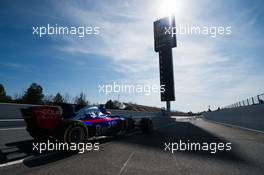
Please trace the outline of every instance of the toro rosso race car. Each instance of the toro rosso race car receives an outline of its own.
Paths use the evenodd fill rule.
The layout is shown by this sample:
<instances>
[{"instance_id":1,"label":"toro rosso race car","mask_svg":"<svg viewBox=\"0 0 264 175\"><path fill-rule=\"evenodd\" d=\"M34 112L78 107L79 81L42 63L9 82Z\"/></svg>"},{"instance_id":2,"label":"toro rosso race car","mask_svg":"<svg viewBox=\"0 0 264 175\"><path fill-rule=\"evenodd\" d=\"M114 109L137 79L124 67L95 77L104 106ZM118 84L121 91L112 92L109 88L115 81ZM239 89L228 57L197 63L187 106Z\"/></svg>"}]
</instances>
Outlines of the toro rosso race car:
<instances>
[{"instance_id":1,"label":"toro rosso race car","mask_svg":"<svg viewBox=\"0 0 264 175\"><path fill-rule=\"evenodd\" d=\"M111 113L106 111L102 106L96 107L84 107L75 113L71 116L66 118L62 115L64 110L59 106L35 106L25 109L21 109L22 114L25 121L27 130L32 137L37 140L45 140L51 138L55 139L62 142L71 143L78 143L87 141L90 138L100 136L113 136L130 132L137 128L141 129L143 133L147 133L153 131L153 126L151 118L142 118L138 120L132 119L132 118L115 115L111 115Z\"/></svg>"}]
</instances>

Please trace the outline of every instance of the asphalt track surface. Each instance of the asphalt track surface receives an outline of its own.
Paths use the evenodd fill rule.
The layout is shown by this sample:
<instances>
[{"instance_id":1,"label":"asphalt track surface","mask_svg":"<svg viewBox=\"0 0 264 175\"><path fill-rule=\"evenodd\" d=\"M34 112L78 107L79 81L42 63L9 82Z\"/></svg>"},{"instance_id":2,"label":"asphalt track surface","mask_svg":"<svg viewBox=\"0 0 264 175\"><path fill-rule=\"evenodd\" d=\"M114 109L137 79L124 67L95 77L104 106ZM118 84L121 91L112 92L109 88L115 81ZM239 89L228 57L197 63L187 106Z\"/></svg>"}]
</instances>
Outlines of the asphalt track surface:
<instances>
[{"instance_id":1,"label":"asphalt track surface","mask_svg":"<svg viewBox=\"0 0 264 175\"><path fill-rule=\"evenodd\" d=\"M152 134L146 135L136 132L124 137L100 139L100 151L87 151L83 154L58 152L50 152L42 154L38 154L32 151L32 139L23 128L0 130L0 174L65 174L102 174L119 175L138 174L142 175L169 174L199 174L204 175L211 174L215 175L222 174L259 174L264 175L264 134L226 126L202 119L193 119L183 118L176 121L162 122ZM232 151L220 151L214 154L207 151L175 151L173 154L165 149L164 143L177 142L180 140L198 143L206 142L209 143L232 142Z\"/></svg>"}]
</instances>

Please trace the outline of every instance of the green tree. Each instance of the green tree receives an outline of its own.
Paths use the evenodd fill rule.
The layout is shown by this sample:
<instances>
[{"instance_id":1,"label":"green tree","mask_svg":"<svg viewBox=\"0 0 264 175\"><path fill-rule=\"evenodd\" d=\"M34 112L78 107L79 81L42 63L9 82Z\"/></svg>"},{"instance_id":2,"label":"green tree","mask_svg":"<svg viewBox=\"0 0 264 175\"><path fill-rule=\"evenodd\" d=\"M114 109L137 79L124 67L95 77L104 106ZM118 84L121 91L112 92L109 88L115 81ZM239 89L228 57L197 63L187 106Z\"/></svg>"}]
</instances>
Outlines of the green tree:
<instances>
[{"instance_id":1,"label":"green tree","mask_svg":"<svg viewBox=\"0 0 264 175\"><path fill-rule=\"evenodd\" d=\"M81 91L80 95L75 97L75 104L80 105L88 105L89 103L86 99L86 95L82 92Z\"/></svg>"},{"instance_id":2,"label":"green tree","mask_svg":"<svg viewBox=\"0 0 264 175\"><path fill-rule=\"evenodd\" d=\"M68 93L64 93L63 97L64 103L71 103L72 102L72 98L71 97Z\"/></svg>"},{"instance_id":3,"label":"green tree","mask_svg":"<svg viewBox=\"0 0 264 175\"><path fill-rule=\"evenodd\" d=\"M14 94L12 102L15 103L23 103L23 94L19 93L15 93L17 94Z\"/></svg>"},{"instance_id":4,"label":"green tree","mask_svg":"<svg viewBox=\"0 0 264 175\"><path fill-rule=\"evenodd\" d=\"M1 83L0 86L0 102L12 102L12 98L11 97L6 95L6 92L4 87Z\"/></svg>"},{"instance_id":5,"label":"green tree","mask_svg":"<svg viewBox=\"0 0 264 175\"><path fill-rule=\"evenodd\" d=\"M108 109L121 109L122 103L118 102L120 101L114 100L115 101L110 100L106 102L105 107Z\"/></svg>"},{"instance_id":6,"label":"green tree","mask_svg":"<svg viewBox=\"0 0 264 175\"><path fill-rule=\"evenodd\" d=\"M24 103L33 104L43 104L43 99L44 95L43 94L43 90L41 86L35 83L32 83L30 87L26 90L24 95L23 96L23 101Z\"/></svg>"},{"instance_id":7,"label":"green tree","mask_svg":"<svg viewBox=\"0 0 264 175\"><path fill-rule=\"evenodd\" d=\"M45 95L43 99L43 103L46 105L52 105L53 103L54 96L52 95Z\"/></svg>"},{"instance_id":8,"label":"green tree","mask_svg":"<svg viewBox=\"0 0 264 175\"><path fill-rule=\"evenodd\" d=\"M113 109L114 107L114 102L113 104L112 100L108 100L105 105L105 108L108 109Z\"/></svg>"},{"instance_id":9,"label":"green tree","mask_svg":"<svg viewBox=\"0 0 264 175\"><path fill-rule=\"evenodd\" d=\"M59 93L57 93L55 97L53 99L53 103L57 104L65 102L64 101L64 100L63 96Z\"/></svg>"},{"instance_id":10,"label":"green tree","mask_svg":"<svg viewBox=\"0 0 264 175\"><path fill-rule=\"evenodd\" d=\"M4 86L1 84L0 85L0 102L5 102L6 96L6 94Z\"/></svg>"}]
</instances>

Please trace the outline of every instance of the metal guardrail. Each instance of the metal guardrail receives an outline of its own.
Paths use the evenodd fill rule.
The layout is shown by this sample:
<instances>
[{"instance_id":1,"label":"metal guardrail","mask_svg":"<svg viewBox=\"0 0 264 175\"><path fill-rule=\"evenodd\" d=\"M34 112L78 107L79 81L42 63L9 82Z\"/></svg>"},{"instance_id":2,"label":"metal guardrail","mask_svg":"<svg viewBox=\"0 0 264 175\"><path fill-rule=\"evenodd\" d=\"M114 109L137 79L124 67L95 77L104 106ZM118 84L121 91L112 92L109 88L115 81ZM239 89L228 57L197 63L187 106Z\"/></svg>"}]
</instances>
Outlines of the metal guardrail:
<instances>
[{"instance_id":1,"label":"metal guardrail","mask_svg":"<svg viewBox=\"0 0 264 175\"><path fill-rule=\"evenodd\" d=\"M257 96L251 97L241 101L235 103L224 107L225 108L235 108L243 106L247 106L259 104L264 104L264 93L258 95Z\"/></svg>"}]
</instances>

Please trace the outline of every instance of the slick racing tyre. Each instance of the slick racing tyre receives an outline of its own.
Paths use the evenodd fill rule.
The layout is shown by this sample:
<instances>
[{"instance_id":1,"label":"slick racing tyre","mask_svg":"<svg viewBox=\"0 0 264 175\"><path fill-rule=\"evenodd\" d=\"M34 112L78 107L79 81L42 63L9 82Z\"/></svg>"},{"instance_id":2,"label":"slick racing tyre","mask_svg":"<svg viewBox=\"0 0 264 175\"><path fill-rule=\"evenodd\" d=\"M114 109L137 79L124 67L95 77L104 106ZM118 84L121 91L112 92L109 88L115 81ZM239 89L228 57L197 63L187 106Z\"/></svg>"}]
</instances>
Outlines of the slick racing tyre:
<instances>
[{"instance_id":1,"label":"slick racing tyre","mask_svg":"<svg viewBox=\"0 0 264 175\"><path fill-rule=\"evenodd\" d=\"M59 134L59 140L66 143L83 143L87 141L88 137L88 130L87 128L82 122L78 121L66 121L64 122L63 122L61 126L60 126L58 130Z\"/></svg>"},{"instance_id":2,"label":"slick racing tyre","mask_svg":"<svg viewBox=\"0 0 264 175\"><path fill-rule=\"evenodd\" d=\"M147 118L142 118L140 123L141 129L143 133L151 133L153 130L153 123L151 119Z\"/></svg>"}]
</instances>

